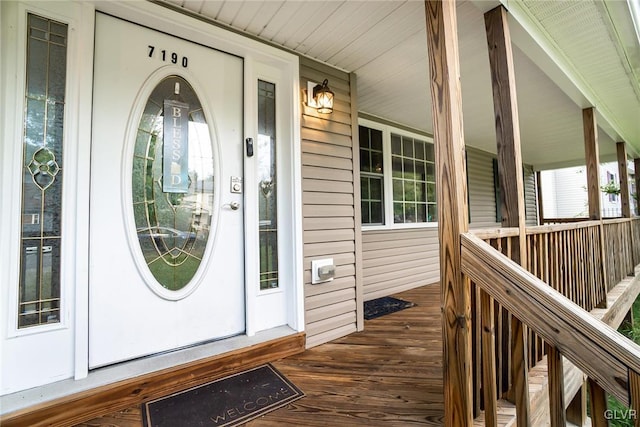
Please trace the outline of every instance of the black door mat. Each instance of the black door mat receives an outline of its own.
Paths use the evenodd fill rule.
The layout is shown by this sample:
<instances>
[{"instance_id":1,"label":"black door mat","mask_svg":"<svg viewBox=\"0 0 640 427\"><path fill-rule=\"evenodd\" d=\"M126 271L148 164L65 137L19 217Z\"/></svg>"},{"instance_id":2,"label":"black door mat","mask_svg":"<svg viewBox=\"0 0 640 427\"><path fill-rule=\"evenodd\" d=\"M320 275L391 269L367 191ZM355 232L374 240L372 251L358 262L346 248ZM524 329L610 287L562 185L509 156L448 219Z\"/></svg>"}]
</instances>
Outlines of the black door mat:
<instances>
[{"instance_id":1,"label":"black door mat","mask_svg":"<svg viewBox=\"0 0 640 427\"><path fill-rule=\"evenodd\" d=\"M244 372L227 377L165 397L144 403L142 408L144 427L209 426L237 426L283 406L304 396L304 393L288 380L271 365L267 364Z\"/></svg>"},{"instance_id":2,"label":"black door mat","mask_svg":"<svg viewBox=\"0 0 640 427\"><path fill-rule=\"evenodd\" d=\"M364 302L364 317L367 321L381 316L399 311L410 307L417 306L414 303L391 297L384 297Z\"/></svg>"}]
</instances>

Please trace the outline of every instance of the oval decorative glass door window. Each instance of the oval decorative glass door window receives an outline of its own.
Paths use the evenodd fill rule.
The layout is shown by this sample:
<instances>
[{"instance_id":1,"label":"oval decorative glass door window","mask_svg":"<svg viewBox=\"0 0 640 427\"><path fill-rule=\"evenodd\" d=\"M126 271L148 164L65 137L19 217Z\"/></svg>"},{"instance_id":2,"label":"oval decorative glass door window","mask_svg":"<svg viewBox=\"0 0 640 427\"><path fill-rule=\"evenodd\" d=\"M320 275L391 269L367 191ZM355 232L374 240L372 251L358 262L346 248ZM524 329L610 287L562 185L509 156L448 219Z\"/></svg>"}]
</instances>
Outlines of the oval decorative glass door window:
<instances>
[{"instance_id":1,"label":"oval decorative glass door window","mask_svg":"<svg viewBox=\"0 0 640 427\"><path fill-rule=\"evenodd\" d=\"M148 268L158 282L168 290L177 291L185 287L195 275L202 261L210 233L213 205L214 164L211 136L199 99L190 84L181 76L168 76L155 87L146 103L137 131L134 152L132 176L132 188L134 215L137 235L141 250Z\"/></svg>"}]
</instances>

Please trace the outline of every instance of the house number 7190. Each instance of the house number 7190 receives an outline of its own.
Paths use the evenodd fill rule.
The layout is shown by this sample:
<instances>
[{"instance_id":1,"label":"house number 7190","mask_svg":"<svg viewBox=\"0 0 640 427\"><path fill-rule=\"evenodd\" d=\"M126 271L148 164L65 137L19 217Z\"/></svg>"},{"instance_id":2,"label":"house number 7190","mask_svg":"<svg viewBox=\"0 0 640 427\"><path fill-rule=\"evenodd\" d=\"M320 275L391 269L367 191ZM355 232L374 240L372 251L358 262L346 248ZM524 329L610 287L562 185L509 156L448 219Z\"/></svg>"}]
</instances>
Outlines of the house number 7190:
<instances>
[{"instance_id":1,"label":"house number 7190","mask_svg":"<svg viewBox=\"0 0 640 427\"><path fill-rule=\"evenodd\" d=\"M170 62L174 64L178 64L180 59L181 59L180 63L182 67L187 68L188 64L188 59L185 55L180 58L178 54L174 52L170 52L170 53L163 49L159 51L158 55L161 60L165 62ZM153 58L156 51L155 46L148 45L148 57Z\"/></svg>"}]
</instances>

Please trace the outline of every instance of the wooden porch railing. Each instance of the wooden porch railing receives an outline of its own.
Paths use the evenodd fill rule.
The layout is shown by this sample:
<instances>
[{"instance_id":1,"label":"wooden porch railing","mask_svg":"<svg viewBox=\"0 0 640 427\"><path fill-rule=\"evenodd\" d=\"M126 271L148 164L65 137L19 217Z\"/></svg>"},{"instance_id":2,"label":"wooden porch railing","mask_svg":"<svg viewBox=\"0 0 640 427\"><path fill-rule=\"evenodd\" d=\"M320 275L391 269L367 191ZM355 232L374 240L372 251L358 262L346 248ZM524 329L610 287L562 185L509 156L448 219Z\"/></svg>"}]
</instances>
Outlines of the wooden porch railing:
<instances>
[{"instance_id":1,"label":"wooden porch railing","mask_svg":"<svg viewBox=\"0 0 640 427\"><path fill-rule=\"evenodd\" d=\"M631 233L632 245L633 263L636 265L640 264L640 216L639 218L635 218L635 220L631 221Z\"/></svg>"},{"instance_id":2,"label":"wooden porch railing","mask_svg":"<svg viewBox=\"0 0 640 427\"><path fill-rule=\"evenodd\" d=\"M631 220L627 219L611 219L603 221L603 228L606 264L605 271L607 278L608 290L615 286L619 281L628 275L633 274L634 268L640 261L637 255L638 248L634 241L640 239L639 229L640 219L635 219Z\"/></svg>"},{"instance_id":3,"label":"wooden porch railing","mask_svg":"<svg viewBox=\"0 0 640 427\"><path fill-rule=\"evenodd\" d=\"M600 304L606 297L607 288L605 275L603 267L601 229L600 221L589 221L556 225L528 227L526 232L527 236L528 262L526 268L532 273L585 310L590 311Z\"/></svg>"},{"instance_id":4,"label":"wooden porch railing","mask_svg":"<svg viewBox=\"0 0 640 427\"><path fill-rule=\"evenodd\" d=\"M493 349L495 336L494 317L491 313L495 305L487 298L492 298L509 312L516 313L520 320L543 339L552 348L549 366L550 383L554 385L550 399L552 425L564 425L563 373L560 355L564 356L589 376L595 389L602 390L602 399L595 399L596 403L604 401L604 389L635 409L640 409L640 348L610 327L594 318L586 311L566 297L471 233L461 235L462 270L480 287L482 322L482 342L485 349ZM493 369L495 357L494 351L484 351L482 355L483 377L483 395L485 403L485 419L487 425L496 425L496 373ZM605 421L605 414L601 406L592 410L591 415L595 426Z\"/></svg>"},{"instance_id":5,"label":"wooden porch railing","mask_svg":"<svg viewBox=\"0 0 640 427\"><path fill-rule=\"evenodd\" d=\"M583 310L589 311L606 303L606 292L633 270L633 265L640 263L640 218L632 219L604 221L584 221L526 228L527 265L526 270ZM511 387L511 316L509 308L484 293L480 284L476 285L472 278L472 319L474 407L476 414L481 410L482 391L486 391L482 377L485 367L487 352L480 350L490 342L481 343L486 330L483 326L490 315L492 319L493 337L491 341L495 379L493 389L497 397L506 396ZM475 237L483 240L507 258L511 257L511 248L516 244L518 232L515 228L500 228L502 229L474 231ZM549 347L545 344L544 335L536 334L536 328L529 328L528 341L528 363L530 369L543 359ZM558 354L552 350L548 360L559 362ZM617 254L623 254L618 260ZM485 397L485 409L488 405ZM609 269L616 269L614 274Z\"/></svg>"},{"instance_id":6,"label":"wooden porch railing","mask_svg":"<svg viewBox=\"0 0 640 427\"><path fill-rule=\"evenodd\" d=\"M542 218L540 222L545 225L548 224L558 224L569 223L580 222L589 221L590 219L586 217L573 217L571 218Z\"/></svg>"}]
</instances>

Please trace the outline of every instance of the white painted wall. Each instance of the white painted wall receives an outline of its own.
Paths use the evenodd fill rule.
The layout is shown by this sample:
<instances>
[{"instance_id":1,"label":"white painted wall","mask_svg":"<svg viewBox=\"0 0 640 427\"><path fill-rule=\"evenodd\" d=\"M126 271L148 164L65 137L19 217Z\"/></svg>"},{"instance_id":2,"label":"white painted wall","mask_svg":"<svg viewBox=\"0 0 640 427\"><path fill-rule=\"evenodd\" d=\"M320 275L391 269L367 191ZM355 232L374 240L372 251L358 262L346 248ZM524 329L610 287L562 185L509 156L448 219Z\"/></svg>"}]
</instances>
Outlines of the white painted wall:
<instances>
[{"instance_id":1,"label":"white painted wall","mask_svg":"<svg viewBox=\"0 0 640 427\"><path fill-rule=\"evenodd\" d=\"M582 217L587 216L588 211L587 207L586 174L584 167L572 167L570 168L560 169L548 171L542 171L541 175L542 185L544 218L565 218Z\"/></svg>"},{"instance_id":2,"label":"white painted wall","mask_svg":"<svg viewBox=\"0 0 640 427\"><path fill-rule=\"evenodd\" d=\"M586 166L559 169L541 172L544 218L563 218L584 217L588 216L588 202ZM620 196L610 196L602 192L600 193L602 214L605 217L616 217L621 215L621 203ZM600 164L600 185L605 185L612 176L616 184L620 185L617 161ZM632 202L632 213L635 206ZM631 193L635 193L632 188Z\"/></svg>"}]
</instances>

